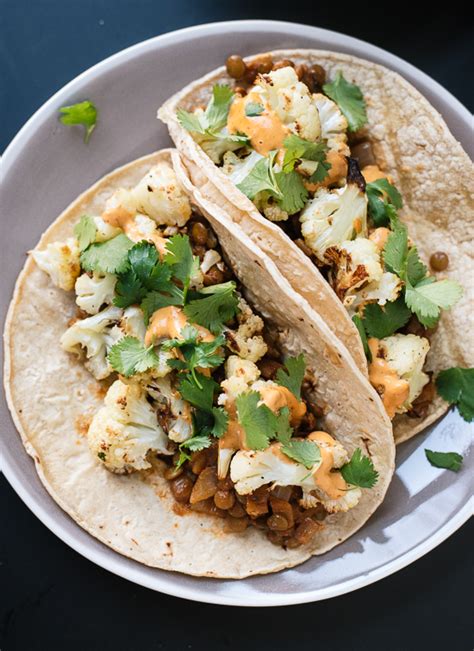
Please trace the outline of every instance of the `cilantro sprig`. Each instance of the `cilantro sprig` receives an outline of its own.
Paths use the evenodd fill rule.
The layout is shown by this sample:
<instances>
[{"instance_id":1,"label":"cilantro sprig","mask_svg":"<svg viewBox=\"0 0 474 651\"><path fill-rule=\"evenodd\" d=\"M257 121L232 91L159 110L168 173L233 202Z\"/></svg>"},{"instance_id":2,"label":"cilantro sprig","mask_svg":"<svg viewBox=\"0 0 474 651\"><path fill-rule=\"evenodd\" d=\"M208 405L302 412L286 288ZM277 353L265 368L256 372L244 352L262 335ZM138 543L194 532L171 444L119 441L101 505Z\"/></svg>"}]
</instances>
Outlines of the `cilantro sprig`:
<instances>
[{"instance_id":1,"label":"cilantro sprig","mask_svg":"<svg viewBox=\"0 0 474 651\"><path fill-rule=\"evenodd\" d=\"M285 455L303 465L309 470L313 468L315 464L321 460L321 454L320 449L316 442L306 439L301 440L295 439L289 441L284 445L282 445L281 450Z\"/></svg>"},{"instance_id":2,"label":"cilantro sprig","mask_svg":"<svg viewBox=\"0 0 474 651\"><path fill-rule=\"evenodd\" d=\"M368 336L380 339L390 336L403 327L408 321L411 315L411 311L406 305L402 296L392 302L388 302L382 307L376 303L372 303L365 306L361 321Z\"/></svg>"},{"instance_id":3,"label":"cilantro sprig","mask_svg":"<svg viewBox=\"0 0 474 651\"><path fill-rule=\"evenodd\" d=\"M409 248L407 230L405 225L392 215L391 221L393 230L387 239L383 253L384 265L387 270L399 276L405 282L405 290L404 295L406 305L417 317L421 324L428 328L434 326L440 317L441 309L448 309L454 305L462 295L462 287L455 281L447 279L437 281L434 277L427 275L427 268L421 261L415 246Z\"/></svg>"},{"instance_id":4,"label":"cilantro sprig","mask_svg":"<svg viewBox=\"0 0 474 651\"><path fill-rule=\"evenodd\" d=\"M461 468L463 460L463 456L455 452L439 452L425 449L425 455L431 465L438 468L451 470L458 473Z\"/></svg>"},{"instance_id":5,"label":"cilantro sprig","mask_svg":"<svg viewBox=\"0 0 474 651\"><path fill-rule=\"evenodd\" d=\"M90 100L85 101L68 106L61 107L59 110L62 115L59 120L66 125L83 125L85 129L84 142L88 143L91 135L96 126L98 112L94 104Z\"/></svg>"},{"instance_id":6,"label":"cilantro sprig","mask_svg":"<svg viewBox=\"0 0 474 651\"><path fill-rule=\"evenodd\" d=\"M285 151L282 170L286 175L294 170L302 160L314 162L316 165L313 173L308 180L311 182L320 182L326 177L331 166L326 160L326 154L328 149L327 145L324 141L312 142L299 137L293 133L285 138L283 143Z\"/></svg>"},{"instance_id":7,"label":"cilantro sprig","mask_svg":"<svg viewBox=\"0 0 474 651\"><path fill-rule=\"evenodd\" d=\"M222 330L223 324L230 320L237 314L238 308L238 298L235 291L237 285L232 281L207 287L194 294L198 297L189 302L184 308L185 314L194 322L209 329L212 333L217 334Z\"/></svg>"},{"instance_id":8,"label":"cilantro sprig","mask_svg":"<svg viewBox=\"0 0 474 651\"><path fill-rule=\"evenodd\" d=\"M122 233L104 242L90 244L80 255L80 260L82 268L88 272L97 271L103 273L120 273L125 271L128 266L128 252L133 246L133 242L124 234Z\"/></svg>"},{"instance_id":9,"label":"cilantro sprig","mask_svg":"<svg viewBox=\"0 0 474 651\"><path fill-rule=\"evenodd\" d=\"M359 447L354 452L349 462L342 466L340 471L345 481L349 484L363 488L372 488L378 480L379 474L375 469L372 461L369 457L363 456Z\"/></svg>"},{"instance_id":10,"label":"cilantro sprig","mask_svg":"<svg viewBox=\"0 0 474 651\"><path fill-rule=\"evenodd\" d=\"M402 198L395 186L390 183L387 179L383 178L366 184L366 191L368 202L368 213L375 227L385 226L389 224L393 215L393 209L401 209L403 204Z\"/></svg>"},{"instance_id":11,"label":"cilantro sprig","mask_svg":"<svg viewBox=\"0 0 474 651\"><path fill-rule=\"evenodd\" d=\"M453 367L442 371L437 375L435 383L438 394L449 403L457 406L460 414L468 423L474 421L474 369L468 368Z\"/></svg>"},{"instance_id":12,"label":"cilantro sprig","mask_svg":"<svg viewBox=\"0 0 474 651\"><path fill-rule=\"evenodd\" d=\"M342 72L338 71L333 82L327 83L323 85L323 92L337 104L348 121L348 127L349 131L354 132L358 130L367 123L368 119L367 117L365 101L362 92L358 86L347 81L344 77Z\"/></svg>"},{"instance_id":13,"label":"cilantro sprig","mask_svg":"<svg viewBox=\"0 0 474 651\"><path fill-rule=\"evenodd\" d=\"M261 397L259 393L255 391L248 391L237 396L236 401L238 420L245 431L247 446L252 449L259 450L266 449L273 438L287 444L291 437L292 429L289 423L289 412L288 408L281 409L277 415L264 404L261 404Z\"/></svg>"},{"instance_id":14,"label":"cilantro sprig","mask_svg":"<svg viewBox=\"0 0 474 651\"><path fill-rule=\"evenodd\" d=\"M285 361L284 368L279 368L276 375L276 382L285 387L299 399L301 398L301 387L305 372L306 366L304 355L302 354L296 357L288 357Z\"/></svg>"},{"instance_id":15,"label":"cilantro sprig","mask_svg":"<svg viewBox=\"0 0 474 651\"><path fill-rule=\"evenodd\" d=\"M159 360L152 346L146 347L140 342L138 338L130 336L125 336L112 346L108 354L108 360L113 369L127 378L137 373L143 372L157 365Z\"/></svg>"},{"instance_id":16,"label":"cilantro sprig","mask_svg":"<svg viewBox=\"0 0 474 651\"><path fill-rule=\"evenodd\" d=\"M263 191L267 191L278 200L282 200L283 196L278 186L273 167L277 151L271 151L267 157L259 160L254 166L242 182L238 183L236 187L242 191L249 199L254 199L257 194Z\"/></svg>"}]
</instances>

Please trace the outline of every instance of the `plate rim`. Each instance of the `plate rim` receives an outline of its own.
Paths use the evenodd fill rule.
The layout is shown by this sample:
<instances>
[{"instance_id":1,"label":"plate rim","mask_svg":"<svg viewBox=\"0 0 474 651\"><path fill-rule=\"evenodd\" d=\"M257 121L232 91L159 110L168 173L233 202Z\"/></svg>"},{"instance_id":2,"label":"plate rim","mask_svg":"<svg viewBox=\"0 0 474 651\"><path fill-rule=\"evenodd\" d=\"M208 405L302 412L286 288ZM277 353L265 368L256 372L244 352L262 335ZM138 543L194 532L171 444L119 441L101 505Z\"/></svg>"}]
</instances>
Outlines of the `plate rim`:
<instances>
[{"instance_id":1,"label":"plate rim","mask_svg":"<svg viewBox=\"0 0 474 651\"><path fill-rule=\"evenodd\" d=\"M66 544L88 560L112 573L141 586L170 595L199 602L224 605L261 607L291 605L320 601L348 593L376 582L406 567L439 545L457 530L468 520L472 510L469 499L460 509L455 516L428 538L396 559L369 572L334 585L305 592L297 592L290 594L267 593L246 598L245 604L236 597L219 594L215 596L211 594L202 595L198 583L192 586L168 585L158 573L148 579L140 575L141 565L137 563L138 569L121 565L124 557L106 547L98 550L88 547L87 542L78 539L50 514L21 483L14 466L4 453L5 445L0 437L0 467L6 479L23 502L46 527ZM382 64L417 82L417 86L425 87L447 103L460 121L469 121L472 116L468 109L446 89L428 75L403 59L379 47L357 38L338 32L300 23L270 20L237 20L207 23L175 30L132 45L102 60L78 75L58 90L33 113L9 144L2 155L2 166L5 172L7 167L12 166L28 140L30 133L57 102L80 86L92 76L102 73L119 65L124 61L156 47L184 41L191 35L204 35L238 28L245 31L269 31L277 29L287 30L291 34L324 39L334 43L334 51L340 51L344 47L363 51L359 56L368 60L382 60Z\"/></svg>"}]
</instances>

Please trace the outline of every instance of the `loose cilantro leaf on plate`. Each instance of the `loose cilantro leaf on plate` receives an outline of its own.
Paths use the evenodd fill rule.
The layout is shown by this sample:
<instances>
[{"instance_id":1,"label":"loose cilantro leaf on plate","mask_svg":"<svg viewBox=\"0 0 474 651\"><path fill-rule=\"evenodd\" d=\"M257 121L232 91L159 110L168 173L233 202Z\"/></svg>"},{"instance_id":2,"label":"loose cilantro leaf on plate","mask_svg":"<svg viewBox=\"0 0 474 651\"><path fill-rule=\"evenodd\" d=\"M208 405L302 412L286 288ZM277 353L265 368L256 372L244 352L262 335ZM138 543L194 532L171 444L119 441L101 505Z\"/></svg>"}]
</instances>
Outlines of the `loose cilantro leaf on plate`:
<instances>
[{"instance_id":1,"label":"loose cilantro leaf on plate","mask_svg":"<svg viewBox=\"0 0 474 651\"><path fill-rule=\"evenodd\" d=\"M302 354L296 357L288 357L285 361L285 369L280 368L277 372L276 379L277 383L285 387L299 399L301 398L301 387L305 372L306 366L304 355Z\"/></svg>"},{"instance_id":2,"label":"loose cilantro leaf on plate","mask_svg":"<svg viewBox=\"0 0 474 651\"><path fill-rule=\"evenodd\" d=\"M308 197L308 191L304 185L302 176L297 171L292 171L288 173L280 172L275 173L275 179L282 196L278 203L281 209L291 215L300 211L304 206Z\"/></svg>"},{"instance_id":3,"label":"loose cilantro leaf on plate","mask_svg":"<svg viewBox=\"0 0 474 651\"><path fill-rule=\"evenodd\" d=\"M273 151L265 158L260 159L245 178L236 187L240 189L249 199L253 199L258 193L265 190L270 192L275 198L279 200L283 199L283 195L278 186L273 168L275 157L277 152Z\"/></svg>"},{"instance_id":4,"label":"loose cilantro leaf on plate","mask_svg":"<svg viewBox=\"0 0 474 651\"><path fill-rule=\"evenodd\" d=\"M366 124L368 120L366 112L366 107L362 92L358 86L347 81L344 77L341 71L338 71L333 82L327 83L323 85L323 92L334 101L335 101L346 118L348 122L348 129L353 132L356 131Z\"/></svg>"},{"instance_id":5,"label":"loose cilantro leaf on plate","mask_svg":"<svg viewBox=\"0 0 474 651\"><path fill-rule=\"evenodd\" d=\"M357 314L352 317L352 320L356 327L358 331L361 338L365 354L368 361L371 362L372 360L372 356L368 344L367 335L362 318Z\"/></svg>"},{"instance_id":6,"label":"loose cilantro leaf on plate","mask_svg":"<svg viewBox=\"0 0 474 651\"><path fill-rule=\"evenodd\" d=\"M81 253L80 259L81 265L85 271L91 272L96 271L104 273L123 273L128 266L128 251L133 246L133 242L124 234L120 234L115 237L104 242L91 244L88 248Z\"/></svg>"},{"instance_id":7,"label":"loose cilantro leaf on plate","mask_svg":"<svg viewBox=\"0 0 474 651\"><path fill-rule=\"evenodd\" d=\"M369 337L374 337L380 339L387 337L393 334L405 325L411 317L411 311L405 304L403 297L399 297L395 302L387 302L383 308L376 303L367 304L364 309L363 318L363 325Z\"/></svg>"},{"instance_id":8,"label":"loose cilantro leaf on plate","mask_svg":"<svg viewBox=\"0 0 474 651\"><path fill-rule=\"evenodd\" d=\"M255 102L248 102L245 107L245 115L248 117L256 117L262 114L264 110L264 106L262 104Z\"/></svg>"},{"instance_id":9,"label":"loose cilantro leaf on plate","mask_svg":"<svg viewBox=\"0 0 474 651\"><path fill-rule=\"evenodd\" d=\"M64 124L69 125L83 125L85 128L85 136L84 141L87 143L96 125L97 117L97 110L94 104L90 101L87 100L73 105L61 107L59 110L63 115L60 117L60 121Z\"/></svg>"},{"instance_id":10,"label":"loose cilantro leaf on plate","mask_svg":"<svg viewBox=\"0 0 474 651\"><path fill-rule=\"evenodd\" d=\"M425 454L430 464L435 467L444 469L448 469L457 472L461 469L463 458L463 456L455 452L439 452L425 449Z\"/></svg>"},{"instance_id":11,"label":"loose cilantro leaf on plate","mask_svg":"<svg viewBox=\"0 0 474 651\"><path fill-rule=\"evenodd\" d=\"M442 371L438 375L435 382L438 394L449 403L458 406L459 412L466 422L472 422L474 419L474 369L468 368L453 367Z\"/></svg>"},{"instance_id":12,"label":"loose cilantro leaf on plate","mask_svg":"<svg viewBox=\"0 0 474 651\"><path fill-rule=\"evenodd\" d=\"M215 334L219 333L222 329L223 325L237 314L238 308L238 298L235 292L235 283L232 281L208 287L199 292L200 299L192 300L184 307L184 312L193 322L205 327Z\"/></svg>"},{"instance_id":13,"label":"loose cilantro leaf on plate","mask_svg":"<svg viewBox=\"0 0 474 651\"><path fill-rule=\"evenodd\" d=\"M362 455L360 448L357 448L354 452L350 461L341 467L340 471L345 481L350 484L364 488L372 488L378 480L379 473L374 468L372 460L368 457Z\"/></svg>"},{"instance_id":14,"label":"loose cilantro leaf on plate","mask_svg":"<svg viewBox=\"0 0 474 651\"><path fill-rule=\"evenodd\" d=\"M126 377L129 377L137 373L145 371L158 364L158 358L152 346L146 348L136 337L126 336L121 339L111 347L108 356L108 360L113 369Z\"/></svg>"},{"instance_id":15,"label":"loose cilantro leaf on plate","mask_svg":"<svg viewBox=\"0 0 474 651\"><path fill-rule=\"evenodd\" d=\"M78 241L79 247L81 252L88 248L95 240L97 229L93 217L87 215L83 215L78 223L74 227L74 235Z\"/></svg>"},{"instance_id":16,"label":"loose cilantro leaf on plate","mask_svg":"<svg viewBox=\"0 0 474 651\"><path fill-rule=\"evenodd\" d=\"M390 223L390 216L391 208L398 209L402 208L402 199L400 193L387 179L383 178L366 184L366 190L368 201L368 213L376 227L385 226Z\"/></svg>"},{"instance_id":17,"label":"loose cilantro leaf on plate","mask_svg":"<svg viewBox=\"0 0 474 651\"><path fill-rule=\"evenodd\" d=\"M320 449L316 442L309 440L291 440L281 447L281 451L288 457L305 466L308 470L312 469L314 465L320 461L321 457Z\"/></svg>"},{"instance_id":18,"label":"loose cilantro leaf on plate","mask_svg":"<svg viewBox=\"0 0 474 651\"><path fill-rule=\"evenodd\" d=\"M457 282L447 279L436 281L430 277L424 279L414 287L407 283L405 294L405 300L407 305L416 315L421 323L427 327L432 327L439 317L441 308L445 310L451 307L459 300L462 295L462 288Z\"/></svg>"}]
</instances>

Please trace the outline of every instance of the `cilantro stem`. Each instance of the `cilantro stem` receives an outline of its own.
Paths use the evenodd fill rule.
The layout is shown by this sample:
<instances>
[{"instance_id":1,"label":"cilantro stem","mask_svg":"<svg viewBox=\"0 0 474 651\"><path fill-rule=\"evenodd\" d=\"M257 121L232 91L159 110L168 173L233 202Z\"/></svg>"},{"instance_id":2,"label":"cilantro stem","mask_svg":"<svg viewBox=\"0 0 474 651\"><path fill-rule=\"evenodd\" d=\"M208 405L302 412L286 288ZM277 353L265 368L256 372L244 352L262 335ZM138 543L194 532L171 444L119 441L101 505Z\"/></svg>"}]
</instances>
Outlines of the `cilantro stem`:
<instances>
[{"instance_id":1,"label":"cilantro stem","mask_svg":"<svg viewBox=\"0 0 474 651\"><path fill-rule=\"evenodd\" d=\"M196 375L195 368L192 368L191 373L192 376L197 386L202 390L202 385L199 381Z\"/></svg>"}]
</instances>

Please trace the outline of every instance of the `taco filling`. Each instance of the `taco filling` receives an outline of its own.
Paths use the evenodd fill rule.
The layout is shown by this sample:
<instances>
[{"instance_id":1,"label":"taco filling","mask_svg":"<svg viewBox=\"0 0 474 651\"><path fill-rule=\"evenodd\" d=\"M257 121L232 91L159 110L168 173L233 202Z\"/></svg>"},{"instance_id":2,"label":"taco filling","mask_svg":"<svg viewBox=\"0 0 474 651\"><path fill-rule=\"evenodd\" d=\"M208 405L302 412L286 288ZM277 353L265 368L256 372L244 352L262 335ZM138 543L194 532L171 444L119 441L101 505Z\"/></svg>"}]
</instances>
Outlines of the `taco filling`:
<instances>
[{"instance_id":1,"label":"taco filling","mask_svg":"<svg viewBox=\"0 0 474 651\"><path fill-rule=\"evenodd\" d=\"M59 289L74 290L78 313L60 339L60 346L70 354L78 355L92 375L104 384L103 406L93 415L87 435L91 455L108 471L119 474L141 473L145 481L153 471L165 476L175 500L174 512L183 515L193 512L225 519L230 532L241 532L253 525L276 544L291 549L307 543L322 529L327 514L347 511L358 504L363 490L373 488L378 478L371 460L357 448L350 457L339 441L320 427L321 410L307 395L315 378L307 371L304 356L283 358L269 328L244 297L244 291L224 258L216 236L205 219L194 211L169 162L161 162L152 167L136 187L118 189L108 199L101 215L83 215L74 228L74 236L32 253L35 261Z\"/></svg>"},{"instance_id":2,"label":"taco filling","mask_svg":"<svg viewBox=\"0 0 474 651\"><path fill-rule=\"evenodd\" d=\"M247 63L235 55L227 60L227 74L235 80L235 88L215 84L207 108L200 106L191 111L178 108L177 119L209 157L243 194L252 201L263 217L279 225L320 270L348 312L361 336L368 363L369 379L380 395L390 419L399 413L423 419L434 395L434 387L425 366L431 335L435 330L442 311L451 308L463 293L458 282L433 276L420 259L416 247L398 213L402 206L402 198L391 178L379 168L364 128L367 121L365 102L360 88L345 79L340 70L329 83L321 65L296 65L290 60L274 61L271 55L264 55ZM435 252L429 263L434 271L443 272L450 262L444 252Z\"/></svg>"}]
</instances>

